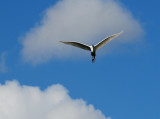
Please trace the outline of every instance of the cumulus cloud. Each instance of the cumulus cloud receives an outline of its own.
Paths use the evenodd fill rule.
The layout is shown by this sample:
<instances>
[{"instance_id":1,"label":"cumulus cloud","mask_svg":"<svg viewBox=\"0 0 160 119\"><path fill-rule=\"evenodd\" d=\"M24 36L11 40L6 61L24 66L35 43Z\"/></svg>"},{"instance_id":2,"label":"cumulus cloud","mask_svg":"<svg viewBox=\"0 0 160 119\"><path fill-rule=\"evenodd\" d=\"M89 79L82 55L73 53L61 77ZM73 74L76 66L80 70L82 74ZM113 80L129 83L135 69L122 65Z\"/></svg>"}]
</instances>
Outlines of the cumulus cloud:
<instances>
[{"instance_id":1,"label":"cumulus cloud","mask_svg":"<svg viewBox=\"0 0 160 119\"><path fill-rule=\"evenodd\" d=\"M82 42L86 44L94 44L98 42L109 35L119 32L124 29L124 34L116 39L117 44L124 43L135 42L135 39L140 36L144 32L140 24L133 16L130 11L125 8L122 4L113 0L61 0L54 5L46 10L43 18L39 24L34 27L28 32L27 32L22 41L23 48L21 52L24 60L31 62L35 64L49 61L50 59L59 58L63 58L67 56L74 56L78 53L76 49L77 48L65 46L64 44L60 44L59 41L75 41Z\"/></svg>"},{"instance_id":2,"label":"cumulus cloud","mask_svg":"<svg viewBox=\"0 0 160 119\"><path fill-rule=\"evenodd\" d=\"M68 95L68 91L61 85L53 85L47 88L46 90L42 91L37 87L27 86L23 86L19 85L17 81L13 81L9 82L6 82L4 85L0 84L0 118L3 119L109 119L111 118L106 118L101 112L101 111L94 108L93 105L88 105L81 99L73 99Z\"/></svg>"},{"instance_id":3,"label":"cumulus cloud","mask_svg":"<svg viewBox=\"0 0 160 119\"><path fill-rule=\"evenodd\" d=\"M3 73L7 72L7 68L5 59L6 55L6 52L3 52L1 56L0 63L0 72Z\"/></svg>"}]
</instances>

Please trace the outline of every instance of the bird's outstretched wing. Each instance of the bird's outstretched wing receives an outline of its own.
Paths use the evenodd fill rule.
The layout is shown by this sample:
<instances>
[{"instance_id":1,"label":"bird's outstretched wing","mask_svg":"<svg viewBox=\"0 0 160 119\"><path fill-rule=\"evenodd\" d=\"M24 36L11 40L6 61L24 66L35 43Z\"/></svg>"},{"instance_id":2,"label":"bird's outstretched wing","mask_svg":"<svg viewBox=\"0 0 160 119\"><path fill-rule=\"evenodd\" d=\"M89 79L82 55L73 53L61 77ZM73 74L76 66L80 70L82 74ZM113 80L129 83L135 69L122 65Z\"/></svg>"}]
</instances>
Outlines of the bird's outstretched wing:
<instances>
[{"instance_id":1,"label":"bird's outstretched wing","mask_svg":"<svg viewBox=\"0 0 160 119\"><path fill-rule=\"evenodd\" d=\"M85 50L89 50L90 52L90 47L87 45L76 42L70 42L60 41L60 42L65 44L74 46L80 48L84 49Z\"/></svg>"},{"instance_id":2,"label":"bird's outstretched wing","mask_svg":"<svg viewBox=\"0 0 160 119\"><path fill-rule=\"evenodd\" d=\"M95 46L96 50L97 50L102 47L114 38L118 36L122 33L124 32L122 30L121 32L110 36L101 41L97 44Z\"/></svg>"}]
</instances>

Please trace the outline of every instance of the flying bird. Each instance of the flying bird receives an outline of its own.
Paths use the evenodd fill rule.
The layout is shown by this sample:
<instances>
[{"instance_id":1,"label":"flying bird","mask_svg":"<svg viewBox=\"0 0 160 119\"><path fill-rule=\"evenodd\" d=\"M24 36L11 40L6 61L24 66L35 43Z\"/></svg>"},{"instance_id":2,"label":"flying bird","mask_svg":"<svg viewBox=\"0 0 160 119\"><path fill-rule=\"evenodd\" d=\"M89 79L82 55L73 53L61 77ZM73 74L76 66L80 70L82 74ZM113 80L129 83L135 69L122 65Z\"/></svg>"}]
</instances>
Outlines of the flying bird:
<instances>
[{"instance_id":1,"label":"flying bird","mask_svg":"<svg viewBox=\"0 0 160 119\"><path fill-rule=\"evenodd\" d=\"M124 32L122 30L121 32L110 36L99 42L98 44L94 45L93 44L90 46L88 46L88 45L77 42L73 42L75 41L71 42L61 41L60 42L65 44L74 46L82 49L87 50L91 52L92 60L93 63L95 60L96 52L97 50L105 45L114 38L118 36Z\"/></svg>"}]
</instances>

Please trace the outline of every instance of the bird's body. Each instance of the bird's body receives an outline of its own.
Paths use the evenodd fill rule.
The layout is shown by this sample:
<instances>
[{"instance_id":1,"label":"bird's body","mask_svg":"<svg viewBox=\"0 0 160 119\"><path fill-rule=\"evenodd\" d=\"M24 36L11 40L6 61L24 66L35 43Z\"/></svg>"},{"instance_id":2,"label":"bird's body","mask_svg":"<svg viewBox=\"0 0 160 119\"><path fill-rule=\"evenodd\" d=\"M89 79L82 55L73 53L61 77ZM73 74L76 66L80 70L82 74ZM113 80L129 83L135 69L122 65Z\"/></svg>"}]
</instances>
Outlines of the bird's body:
<instances>
[{"instance_id":1,"label":"bird's body","mask_svg":"<svg viewBox=\"0 0 160 119\"><path fill-rule=\"evenodd\" d=\"M65 44L74 46L82 49L87 50L91 52L92 60L93 63L95 61L96 51L97 50L102 47L114 38L118 36L122 33L124 32L122 30L122 32L112 35L99 42L98 44L94 45L93 44L90 46L77 42L72 42L60 41L60 42Z\"/></svg>"},{"instance_id":2,"label":"bird's body","mask_svg":"<svg viewBox=\"0 0 160 119\"><path fill-rule=\"evenodd\" d=\"M92 61L93 63L95 61L96 51L96 49L94 45L92 44L90 47L91 51Z\"/></svg>"}]
</instances>

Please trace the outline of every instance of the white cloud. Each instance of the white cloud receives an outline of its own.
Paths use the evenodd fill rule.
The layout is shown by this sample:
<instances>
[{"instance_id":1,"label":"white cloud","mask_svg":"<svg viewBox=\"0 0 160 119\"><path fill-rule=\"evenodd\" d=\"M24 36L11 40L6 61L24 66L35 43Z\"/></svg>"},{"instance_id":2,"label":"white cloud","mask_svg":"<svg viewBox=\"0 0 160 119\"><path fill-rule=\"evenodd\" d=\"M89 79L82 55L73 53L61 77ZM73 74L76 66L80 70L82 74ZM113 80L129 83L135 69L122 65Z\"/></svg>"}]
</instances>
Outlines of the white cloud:
<instances>
[{"instance_id":1,"label":"white cloud","mask_svg":"<svg viewBox=\"0 0 160 119\"><path fill-rule=\"evenodd\" d=\"M137 41L136 38L140 36L144 32L140 24L137 20L133 18L132 14L120 3L113 0L60 0L59 2L46 10L43 20L38 25L33 28L25 35L22 41L23 47L21 54L25 61L33 62L31 63L35 64L45 62L58 57L63 58L67 56L74 56L78 53L76 48L72 47L65 46L64 44L59 43L59 41L77 41L82 42L88 44L97 43L105 37L112 34L119 32L124 29L125 33L116 40L117 44Z\"/></svg>"},{"instance_id":2,"label":"white cloud","mask_svg":"<svg viewBox=\"0 0 160 119\"><path fill-rule=\"evenodd\" d=\"M55 85L48 87L45 91L41 91L38 87L27 86L23 86L19 85L16 81L12 81L10 82L6 82L4 85L0 84L0 119L109 119L111 118L107 118L100 112L102 111L94 109L93 105L88 105L81 99L73 99L68 95L68 91L61 85Z\"/></svg>"},{"instance_id":3,"label":"white cloud","mask_svg":"<svg viewBox=\"0 0 160 119\"><path fill-rule=\"evenodd\" d=\"M6 52L3 52L1 56L0 63L0 72L3 73L7 72L7 68L5 59L6 55Z\"/></svg>"}]
</instances>

